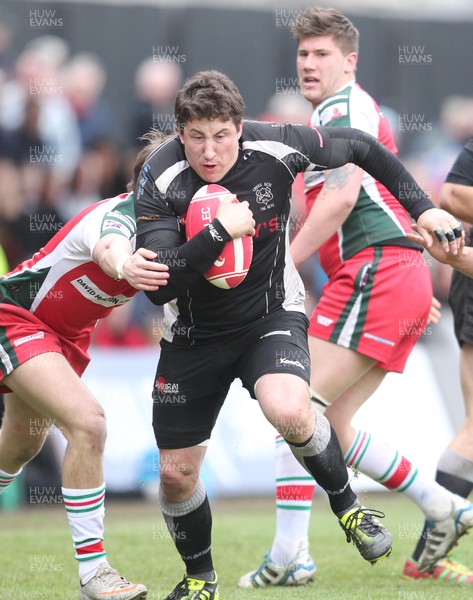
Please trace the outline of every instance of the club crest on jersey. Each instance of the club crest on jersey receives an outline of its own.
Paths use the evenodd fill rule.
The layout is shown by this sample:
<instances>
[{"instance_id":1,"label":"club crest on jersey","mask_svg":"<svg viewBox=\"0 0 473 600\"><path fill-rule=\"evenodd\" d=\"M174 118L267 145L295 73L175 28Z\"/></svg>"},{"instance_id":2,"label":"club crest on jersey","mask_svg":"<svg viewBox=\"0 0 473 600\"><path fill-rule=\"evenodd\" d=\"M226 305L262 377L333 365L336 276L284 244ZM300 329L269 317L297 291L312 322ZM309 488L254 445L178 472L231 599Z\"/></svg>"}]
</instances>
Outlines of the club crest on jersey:
<instances>
[{"instance_id":1,"label":"club crest on jersey","mask_svg":"<svg viewBox=\"0 0 473 600\"><path fill-rule=\"evenodd\" d=\"M348 115L348 104L346 100L342 98L340 101L335 104L333 102L324 107L320 112L320 123L326 124L332 121L340 119Z\"/></svg>"},{"instance_id":2,"label":"club crest on jersey","mask_svg":"<svg viewBox=\"0 0 473 600\"><path fill-rule=\"evenodd\" d=\"M264 211L274 207L274 197L272 191L272 184L269 182L265 182L256 185L253 189L255 193L257 202L260 206L260 210Z\"/></svg>"}]
</instances>

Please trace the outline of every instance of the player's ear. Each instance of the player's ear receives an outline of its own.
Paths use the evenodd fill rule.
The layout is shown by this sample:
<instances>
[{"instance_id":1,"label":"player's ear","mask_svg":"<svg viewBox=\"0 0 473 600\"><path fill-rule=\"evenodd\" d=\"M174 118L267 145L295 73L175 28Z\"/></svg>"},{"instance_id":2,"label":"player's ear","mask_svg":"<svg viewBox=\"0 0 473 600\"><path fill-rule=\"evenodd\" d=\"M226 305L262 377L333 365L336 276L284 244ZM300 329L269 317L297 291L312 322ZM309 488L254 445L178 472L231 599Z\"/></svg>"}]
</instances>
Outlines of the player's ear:
<instances>
[{"instance_id":1,"label":"player's ear","mask_svg":"<svg viewBox=\"0 0 473 600\"><path fill-rule=\"evenodd\" d=\"M358 55L356 52L352 52L345 56L345 72L348 73L354 73L356 72Z\"/></svg>"},{"instance_id":2,"label":"player's ear","mask_svg":"<svg viewBox=\"0 0 473 600\"><path fill-rule=\"evenodd\" d=\"M180 140L183 145L184 143L184 131L185 125L186 124L182 123L178 125L177 130L178 135Z\"/></svg>"},{"instance_id":3,"label":"player's ear","mask_svg":"<svg viewBox=\"0 0 473 600\"><path fill-rule=\"evenodd\" d=\"M240 123L237 129L237 136L239 140L242 134L243 126L243 122L240 122Z\"/></svg>"}]
</instances>

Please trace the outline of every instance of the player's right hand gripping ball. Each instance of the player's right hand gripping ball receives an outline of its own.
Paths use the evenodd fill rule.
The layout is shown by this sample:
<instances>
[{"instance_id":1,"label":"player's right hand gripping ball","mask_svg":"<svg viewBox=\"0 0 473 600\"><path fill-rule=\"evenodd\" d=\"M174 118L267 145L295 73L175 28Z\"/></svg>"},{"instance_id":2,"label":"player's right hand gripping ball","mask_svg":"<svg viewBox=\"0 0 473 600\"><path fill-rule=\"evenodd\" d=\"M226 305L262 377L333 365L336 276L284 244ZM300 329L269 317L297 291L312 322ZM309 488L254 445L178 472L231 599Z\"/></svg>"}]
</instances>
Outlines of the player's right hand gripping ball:
<instances>
[{"instance_id":1,"label":"player's right hand gripping ball","mask_svg":"<svg viewBox=\"0 0 473 600\"><path fill-rule=\"evenodd\" d=\"M223 289L229 289L238 286L245 278L250 267L253 253L253 238L248 235L241 238L233 239L226 243L221 254L204 276L212 284ZM186 217L186 235L188 241L205 227L209 225L216 215L220 202L226 195L231 194L226 188L217 184L208 184L199 189L193 197L189 205ZM238 202L235 196L233 201Z\"/></svg>"}]
</instances>

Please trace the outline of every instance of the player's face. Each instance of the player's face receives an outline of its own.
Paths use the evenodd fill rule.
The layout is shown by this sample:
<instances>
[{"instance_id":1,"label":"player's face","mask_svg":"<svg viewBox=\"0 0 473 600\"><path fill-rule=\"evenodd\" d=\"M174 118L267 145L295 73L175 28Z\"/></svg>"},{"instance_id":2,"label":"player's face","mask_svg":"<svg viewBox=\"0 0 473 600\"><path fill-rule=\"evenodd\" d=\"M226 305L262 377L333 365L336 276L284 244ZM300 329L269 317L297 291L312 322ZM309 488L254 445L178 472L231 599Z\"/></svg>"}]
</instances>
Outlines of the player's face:
<instances>
[{"instance_id":1,"label":"player's face","mask_svg":"<svg viewBox=\"0 0 473 600\"><path fill-rule=\"evenodd\" d=\"M336 44L331 36L312 36L301 39L298 46L297 61L297 72L302 94L314 107L337 91L346 83L355 77L357 54L353 52L345 56Z\"/></svg>"},{"instance_id":2,"label":"player's face","mask_svg":"<svg viewBox=\"0 0 473 600\"><path fill-rule=\"evenodd\" d=\"M194 120L187 122L180 134L180 139L184 146L187 160L196 173L206 182L215 183L221 180L237 161L239 149L239 140L242 130L242 124L237 128L232 120L204 120Z\"/></svg>"}]
</instances>

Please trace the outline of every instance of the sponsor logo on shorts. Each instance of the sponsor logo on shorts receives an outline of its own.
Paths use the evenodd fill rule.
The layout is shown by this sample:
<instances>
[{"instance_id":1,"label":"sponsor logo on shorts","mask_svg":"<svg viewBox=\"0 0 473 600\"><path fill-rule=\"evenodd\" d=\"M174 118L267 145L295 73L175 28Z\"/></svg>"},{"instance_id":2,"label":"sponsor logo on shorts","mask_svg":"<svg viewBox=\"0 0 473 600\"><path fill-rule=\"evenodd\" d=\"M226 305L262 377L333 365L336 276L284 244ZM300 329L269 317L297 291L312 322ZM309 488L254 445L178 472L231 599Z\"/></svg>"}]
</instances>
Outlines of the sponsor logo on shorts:
<instances>
[{"instance_id":1,"label":"sponsor logo on shorts","mask_svg":"<svg viewBox=\"0 0 473 600\"><path fill-rule=\"evenodd\" d=\"M167 382L162 376L158 376L155 382L153 397L153 401L158 404L167 404L180 405L186 403L187 399L185 394L180 393L179 384L174 382Z\"/></svg>"},{"instance_id":2,"label":"sponsor logo on shorts","mask_svg":"<svg viewBox=\"0 0 473 600\"><path fill-rule=\"evenodd\" d=\"M321 315L317 315L317 323L321 324L323 326L327 327L333 324L333 319L331 319L328 317Z\"/></svg>"},{"instance_id":3,"label":"sponsor logo on shorts","mask_svg":"<svg viewBox=\"0 0 473 600\"><path fill-rule=\"evenodd\" d=\"M39 332L31 335L16 339L13 343L16 347L28 342L39 339L44 339L44 332Z\"/></svg>"},{"instance_id":4,"label":"sponsor logo on shorts","mask_svg":"<svg viewBox=\"0 0 473 600\"><path fill-rule=\"evenodd\" d=\"M278 359L278 366L282 366L287 365L295 366L305 371L305 368L301 362L297 360L293 360L286 358L283 357Z\"/></svg>"},{"instance_id":5,"label":"sponsor logo on shorts","mask_svg":"<svg viewBox=\"0 0 473 600\"><path fill-rule=\"evenodd\" d=\"M177 383L167 383L162 377L158 377L156 381L156 390L160 393L178 393L179 391L179 384Z\"/></svg>"}]
</instances>

